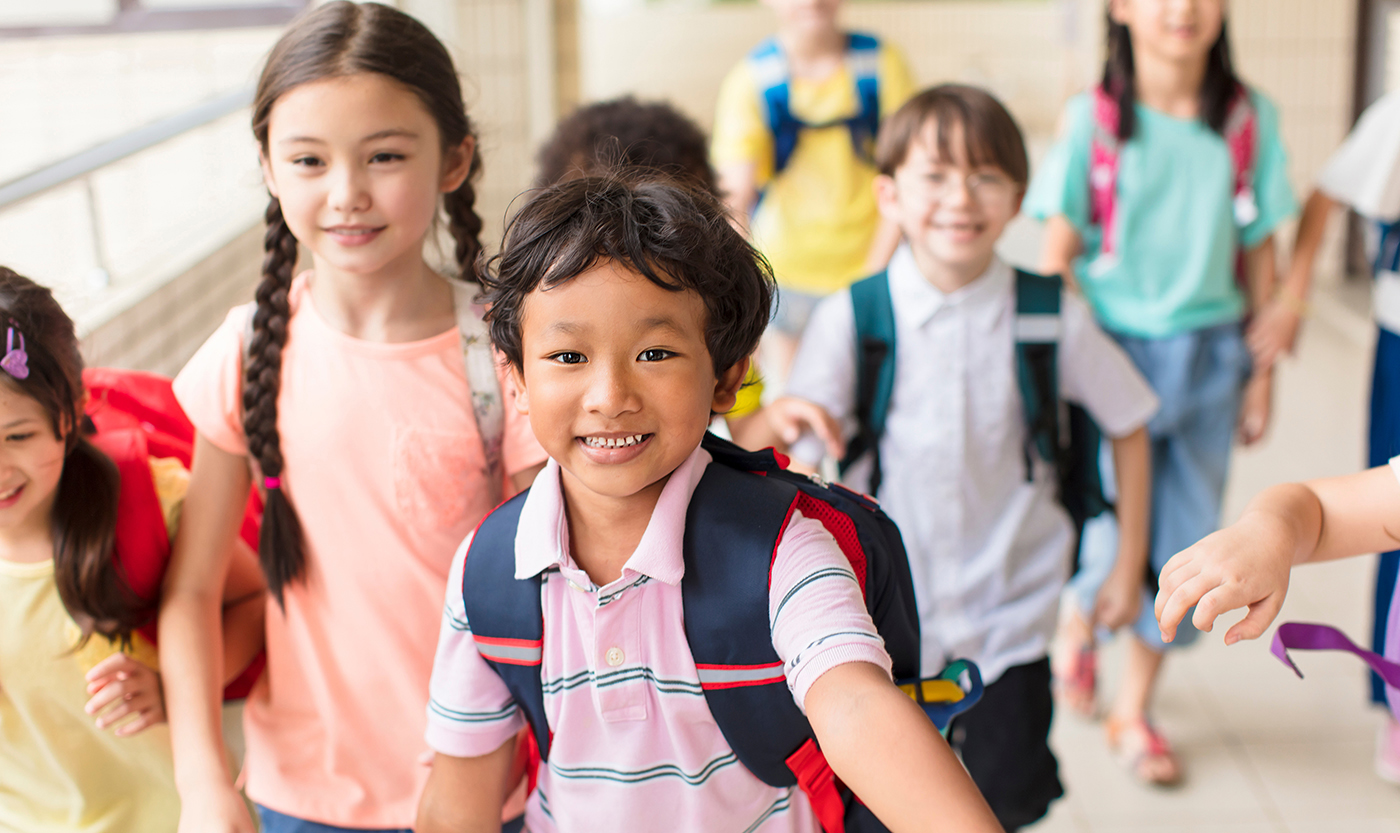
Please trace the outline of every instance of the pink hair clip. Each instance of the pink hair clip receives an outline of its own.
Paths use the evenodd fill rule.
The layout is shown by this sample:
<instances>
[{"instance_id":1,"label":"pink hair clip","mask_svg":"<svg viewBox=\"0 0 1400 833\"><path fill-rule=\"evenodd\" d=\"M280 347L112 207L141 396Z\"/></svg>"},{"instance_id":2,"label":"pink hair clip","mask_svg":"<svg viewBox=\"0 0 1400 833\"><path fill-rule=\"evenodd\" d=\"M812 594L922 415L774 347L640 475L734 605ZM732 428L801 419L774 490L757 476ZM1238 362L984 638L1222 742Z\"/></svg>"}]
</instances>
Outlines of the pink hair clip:
<instances>
[{"instance_id":1,"label":"pink hair clip","mask_svg":"<svg viewBox=\"0 0 1400 833\"><path fill-rule=\"evenodd\" d=\"M266 490L275 490L280 489L281 482L279 477L265 477L263 485Z\"/></svg>"},{"instance_id":2,"label":"pink hair clip","mask_svg":"<svg viewBox=\"0 0 1400 833\"><path fill-rule=\"evenodd\" d=\"M7 328L7 346L5 355L0 360L0 368L9 373L12 377L22 380L28 377L30 371L27 365L28 356L25 350L25 344L23 334L19 333L19 348L14 347L16 328L12 325Z\"/></svg>"}]
</instances>

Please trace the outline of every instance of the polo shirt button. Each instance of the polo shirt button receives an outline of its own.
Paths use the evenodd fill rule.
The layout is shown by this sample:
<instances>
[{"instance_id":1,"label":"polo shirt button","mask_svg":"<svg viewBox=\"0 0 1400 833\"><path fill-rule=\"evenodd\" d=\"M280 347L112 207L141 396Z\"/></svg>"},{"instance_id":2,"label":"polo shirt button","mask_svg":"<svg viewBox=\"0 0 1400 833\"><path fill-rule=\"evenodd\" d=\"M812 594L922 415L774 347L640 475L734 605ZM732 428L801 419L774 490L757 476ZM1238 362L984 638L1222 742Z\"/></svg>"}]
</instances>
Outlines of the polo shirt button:
<instances>
[{"instance_id":1,"label":"polo shirt button","mask_svg":"<svg viewBox=\"0 0 1400 833\"><path fill-rule=\"evenodd\" d=\"M625 654L619 647L611 647L605 653L605 660L608 665L612 667L617 667L623 664L625 660Z\"/></svg>"}]
</instances>

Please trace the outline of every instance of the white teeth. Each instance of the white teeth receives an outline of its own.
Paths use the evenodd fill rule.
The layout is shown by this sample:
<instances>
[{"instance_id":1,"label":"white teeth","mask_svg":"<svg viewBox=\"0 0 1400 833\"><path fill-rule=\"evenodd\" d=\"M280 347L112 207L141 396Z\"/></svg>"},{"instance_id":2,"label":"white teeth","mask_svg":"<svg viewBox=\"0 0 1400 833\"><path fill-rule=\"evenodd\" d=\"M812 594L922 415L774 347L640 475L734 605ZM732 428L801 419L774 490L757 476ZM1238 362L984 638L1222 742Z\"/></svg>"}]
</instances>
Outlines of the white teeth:
<instances>
[{"instance_id":1,"label":"white teeth","mask_svg":"<svg viewBox=\"0 0 1400 833\"><path fill-rule=\"evenodd\" d=\"M17 486L7 492L0 494L0 501L7 500L12 497L16 495L22 487L21 486Z\"/></svg>"},{"instance_id":2,"label":"white teeth","mask_svg":"<svg viewBox=\"0 0 1400 833\"><path fill-rule=\"evenodd\" d=\"M591 447L600 448L620 448L633 446L641 442L646 435L643 433L620 438L585 437L584 442Z\"/></svg>"}]
</instances>

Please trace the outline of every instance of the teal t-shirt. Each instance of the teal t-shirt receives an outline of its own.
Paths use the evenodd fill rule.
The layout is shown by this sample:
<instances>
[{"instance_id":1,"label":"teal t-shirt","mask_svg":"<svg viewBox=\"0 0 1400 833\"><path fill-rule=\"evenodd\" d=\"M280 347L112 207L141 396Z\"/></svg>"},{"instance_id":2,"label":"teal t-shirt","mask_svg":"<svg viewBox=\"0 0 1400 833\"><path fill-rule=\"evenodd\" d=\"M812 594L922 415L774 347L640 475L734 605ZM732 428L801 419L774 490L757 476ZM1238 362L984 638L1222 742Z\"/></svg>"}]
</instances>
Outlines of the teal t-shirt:
<instances>
[{"instance_id":1,"label":"teal t-shirt","mask_svg":"<svg viewBox=\"0 0 1400 833\"><path fill-rule=\"evenodd\" d=\"M1235 263L1239 244L1251 249L1298 209L1288 178L1276 107L1263 96L1251 93L1259 123L1254 182L1258 216L1241 230L1234 220L1234 166L1225 140L1200 119L1179 119L1138 104L1135 136L1120 148L1116 206L1114 259L1100 259L1101 229L1090 225L1089 164L1093 124L1092 97L1082 93L1068 103L1063 134L1049 153L1028 191L1023 210L1040 220L1063 214L1080 233L1085 253L1074 266L1083 290L1105 328L1130 335L1157 338L1238 320L1245 310L1245 299L1235 283Z\"/></svg>"}]
</instances>

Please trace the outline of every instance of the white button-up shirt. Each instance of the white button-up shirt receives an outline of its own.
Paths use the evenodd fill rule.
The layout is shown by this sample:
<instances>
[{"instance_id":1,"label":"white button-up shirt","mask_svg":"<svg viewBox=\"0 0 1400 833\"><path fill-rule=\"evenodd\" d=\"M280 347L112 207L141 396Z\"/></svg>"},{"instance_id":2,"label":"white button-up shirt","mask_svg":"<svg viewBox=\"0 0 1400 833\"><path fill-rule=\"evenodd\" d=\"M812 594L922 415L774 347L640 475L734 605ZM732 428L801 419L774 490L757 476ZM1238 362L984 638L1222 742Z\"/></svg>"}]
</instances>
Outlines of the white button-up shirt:
<instances>
[{"instance_id":1,"label":"white button-up shirt","mask_svg":"<svg viewBox=\"0 0 1400 833\"><path fill-rule=\"evenodd\" d=\"M883 478L878 497L885 511L900 527L910 559L922 627L922 672L934 674L955 657L977 661L987 682L995 681L1007 668L1044 657L1054 630L1058 598L1070 570L1073 535L1069 517L1056 500L1053 470L1036 456L1032 481L1026 479L1024 407L1016 379L1013 270L997 259L980 278L948 295L925 281L907 245L894 255L888 271L896 325L895 383L880 447ZM1064 294L1058 364L1061 398L1082 405L1109 437L1126 436L1145 424L1159 406L1155 395L1122 350L1097 327L1087 306L1071 293ZM786 392L824 406L854 434L856 351L852 303L849 291L831 296L815 310L792 369ZM809 435L792 450L795 458L815 464L822 447ZM868 486L870 466L867 458L847 472L847 484L862 490Z\"/></svg>"}]
</instances>

